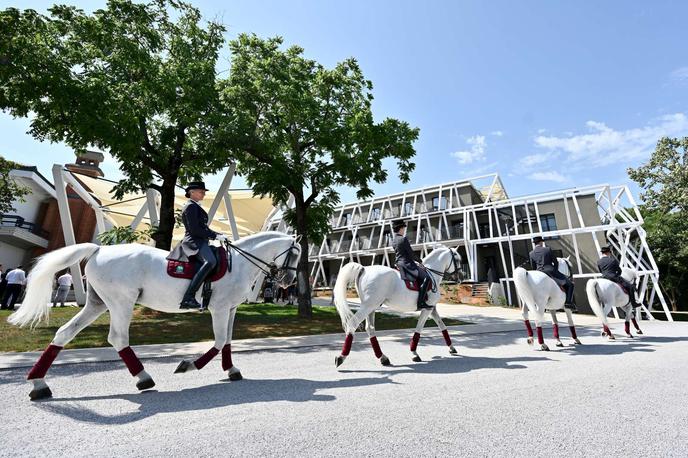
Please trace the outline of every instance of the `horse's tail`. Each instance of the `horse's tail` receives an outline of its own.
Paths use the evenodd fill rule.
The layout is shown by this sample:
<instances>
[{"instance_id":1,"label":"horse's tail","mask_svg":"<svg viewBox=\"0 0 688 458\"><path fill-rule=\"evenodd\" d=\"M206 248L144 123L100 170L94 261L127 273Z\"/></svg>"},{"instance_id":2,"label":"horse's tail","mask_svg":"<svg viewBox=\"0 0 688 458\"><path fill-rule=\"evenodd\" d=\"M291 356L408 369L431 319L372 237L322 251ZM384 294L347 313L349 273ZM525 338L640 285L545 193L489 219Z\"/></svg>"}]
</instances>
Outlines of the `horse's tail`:
<instances>
[{"instance_id":1,"label":"horse's tail","mask_svg":"<svg viewBox=\"0 0 688 458\"><path fill-rule=\"evenodd\" d=\"M595 314L600 318L604 316L604 308L600 300L599 294L598 283L598 279L590 279L586 285L586 291L590 307Z\"/></svg>"},{"instance_id":2,"label":"horse's tail","mask_svg":"<svg viewBox=\"0 0 688 458\"><path fill-rule=\"evenodd\" d=\"M348 333L348 323L350 323L354 315L348 304L347 297L347 289L351 281L357 280L359 276L364 270L364 266L355 262L350 262L342 267L337 277L333 292L334 296L334 302L341 319L343 330ZM357 291L358 289L358 284L356 283Z\"/></svg>"},{"instance_id":3,"label":"horse's tail","mask_svg":"<svg viewBox=\"0 0 688 458\"><path fill-rule=\"evenodd\" d=\"M9 323L22 327L28 324L34 326L49 316L50 304L54 275L59 271L74 264L95 253L101 247L92 243L83 243L66 247L46 254L40 257L28 276L26 288L26 294L18 311L12 314L8 319ZM75 279L76 282L82 279Z\"/></svg>"},{"instance_id":4,"label":"horse's tail","mask_svg":"<svg viewBox=\"0 0 688 458\"><path fill-rule=\"evenodd\" d=\"M528 282L528 271L521 267L517 267L514 271L513 277L517 293L523 303L524 307L530 305L534 306L536 305L534 297L532 293L530 284Z\"/></svg>"}]
</instances>

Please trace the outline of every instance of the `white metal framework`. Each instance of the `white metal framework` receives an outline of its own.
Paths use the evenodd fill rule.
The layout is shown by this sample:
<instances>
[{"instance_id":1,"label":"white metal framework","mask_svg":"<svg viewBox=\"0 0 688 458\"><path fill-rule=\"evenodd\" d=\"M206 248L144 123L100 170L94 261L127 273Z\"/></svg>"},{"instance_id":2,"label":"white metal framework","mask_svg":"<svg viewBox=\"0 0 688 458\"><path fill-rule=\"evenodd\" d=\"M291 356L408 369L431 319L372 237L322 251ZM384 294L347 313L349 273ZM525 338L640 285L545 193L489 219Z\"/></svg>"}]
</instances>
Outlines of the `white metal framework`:
<instances>
[{"instance_id":1,"label":"white metal framework","mask_svg":"<svg viewBox=\"0 0 688 458\"><path fill-rule=\"evenodd\" d=\"M116 213L113 209L102 205L83 187L75 175L61 164L54 164L52 170L62 229L66 246L72 245L76 242L66 189L67 184L94 210L96 218L96 231L95 237L106 230L105 222L110 212ZM221 185L210 207L208 220L212 222L220 203L224 203L232 232L233 239L236 240L240 237L233 211L231 197L229 189L235 170L235 164L232 163L228 168ZM139 197L143 202L130 225L131 229L136 229L146 216L152 226L158 225L159 221L160 195L158 191L148 187L145 194ZM74 281L75 300L80 304L85 304L85 293L82 281ZM74 264L70 269L72 277L82 279L81 268L79 264ZM115 223L111 221L111 226Z\"/></svg>"},{"instance_id":2,"label":"white metal framework","mask_svg":"<svg viewBox=\"0 0 688 458\"><path fill-rule=\"evenodd\" d=\"M600 185L574 188L514 198L509 198L497 173L464 180L406 191L401 193L346 204L336 209L330 234L320 245L312 246L308 257L312 264L311 277L315 287L332 288L336 271L347 261L387 265L393 264L392 221L403 217L408 223L407 235L413 247L423 256L437 243L458 247L463 251L468 281L478 282L485 274L484 261L488 252L494 252L495 266L509 305L517 305L512 275L515 268L525 263L535 235L543 235L547 244L565 256L571 256L577 286L584 285L586 279L599 276L596 265L601 245L608 244L616 250L622 267L637 269L640 279L639 292L648 316L657 302L671 321L671 315L659 285L658 269L645 238L642 216L627 186ZM266 227L273 229L285 227L279 215L275 215ZM325 270L331 271L329 279Z\"/></svg>"}]
</instances>

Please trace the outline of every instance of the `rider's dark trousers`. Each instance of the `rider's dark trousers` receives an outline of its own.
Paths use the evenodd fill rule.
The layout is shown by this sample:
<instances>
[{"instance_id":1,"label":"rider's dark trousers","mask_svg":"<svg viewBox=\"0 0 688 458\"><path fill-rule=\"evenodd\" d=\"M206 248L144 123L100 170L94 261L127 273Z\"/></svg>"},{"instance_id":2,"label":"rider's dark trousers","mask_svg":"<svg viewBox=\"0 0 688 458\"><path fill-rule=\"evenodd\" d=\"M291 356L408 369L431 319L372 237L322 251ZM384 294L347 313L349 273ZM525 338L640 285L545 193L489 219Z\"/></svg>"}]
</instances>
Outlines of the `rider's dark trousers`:
<instances>
[{"instance_id":1,"label":"rider's dark trousers","mask_svg":"<svg viewBox=\"0 0 688 458\"><path fill-rule=\"evenodd\" d=\"M190 297L194 297L200 287L207 276L209 274L214 270L217 264L217 261L210 247L207 243L200 243L198 246L198 252L196 255L198 261L202 262L201 266L192 279L184 296L185 298Z\"/></svg>"}]
</instances>

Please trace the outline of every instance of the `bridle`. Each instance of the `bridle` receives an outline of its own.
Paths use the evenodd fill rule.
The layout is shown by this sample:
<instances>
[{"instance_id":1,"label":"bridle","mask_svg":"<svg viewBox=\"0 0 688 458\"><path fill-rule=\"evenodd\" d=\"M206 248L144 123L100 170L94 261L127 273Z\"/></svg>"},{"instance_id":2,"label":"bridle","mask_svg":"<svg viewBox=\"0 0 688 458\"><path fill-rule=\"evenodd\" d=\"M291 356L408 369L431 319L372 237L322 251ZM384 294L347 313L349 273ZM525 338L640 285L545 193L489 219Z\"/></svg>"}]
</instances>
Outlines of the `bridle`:
<instances>
[{"instance_id":1,"label":"bridle","mask_svg":"<svg viewBox=\"0 0 688 458\"><path fill-rule=\"evenodd\" d=\"M440 271L427 267L425 269L443 278L444 278L446 274L453 275L457 284L460 280L459 276L460 270L456 258L454 250L450 248L450 251L452 262L454 269L453 271L448 273L446 270L444 272Z\"/></svg>"},{"instance_id":2,"label":"bridle","mask_svg":"<svg viewBox=\"0 0 688 458\"><path fill-rule=\"evenodd\" d=\"M271 262L266 261L239 247L229 241L224 242L228 252L230 248L235 250L252 264L262 271L268 278L281 281L289 270L296 271L298 267L293 267L289 264L293 256L298 256L300 248L294 239L290 247L276 255ZM277 259L286 254L281 267L277 267Z\"/></svg>"}]
</instances>

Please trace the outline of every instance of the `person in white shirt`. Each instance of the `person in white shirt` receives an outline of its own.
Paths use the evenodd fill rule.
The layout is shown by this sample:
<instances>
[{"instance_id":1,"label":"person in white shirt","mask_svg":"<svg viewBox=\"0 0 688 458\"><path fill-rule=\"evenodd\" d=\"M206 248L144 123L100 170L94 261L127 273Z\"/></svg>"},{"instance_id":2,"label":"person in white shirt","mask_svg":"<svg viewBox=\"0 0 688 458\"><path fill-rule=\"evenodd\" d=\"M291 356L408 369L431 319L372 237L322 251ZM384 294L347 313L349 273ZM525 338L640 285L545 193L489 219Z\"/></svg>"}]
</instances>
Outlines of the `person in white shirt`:
<instances>
[{"instance_id":1,"label":"person in white shirt","mask_svg":"<svg viewBox=\"0 0 688 458\"><path fill-rule=\"evenodd\" d=\"M72 285L73 281L71 274L67 271L57 279L58 286L53 302L53 306L54 308L59 301L60 307L64 307L67 296Z\"/></svg>"},{"instance_id":2,"label":"person in white shirt","mask_svg":"<svg viewBox=\"0 0 688 458\"><path fill-rule=\"evenodd\" d=\"M18 266L18 267L8 272L6 276L7 286L6 286L2 304L0 308L13 310L15 304L20 297L22 292L22 288L26 283L26 276L22 266Z\"/></svg>"}]
</instances>

